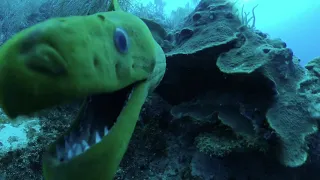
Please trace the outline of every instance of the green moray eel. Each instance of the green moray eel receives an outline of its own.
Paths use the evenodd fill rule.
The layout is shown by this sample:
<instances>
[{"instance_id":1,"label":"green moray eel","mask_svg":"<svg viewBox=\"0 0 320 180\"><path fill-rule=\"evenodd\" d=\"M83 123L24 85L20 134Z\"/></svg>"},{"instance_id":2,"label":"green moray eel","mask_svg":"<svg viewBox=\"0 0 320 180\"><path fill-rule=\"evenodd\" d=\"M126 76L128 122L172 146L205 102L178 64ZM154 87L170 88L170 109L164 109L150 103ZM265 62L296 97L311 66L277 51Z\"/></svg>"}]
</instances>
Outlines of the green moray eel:
<instances>
[{"instance_id":1,"label":"green moray eel","mask_svg":"<svg viewBox=\"0 0 320 180\"><path fill-rule=\"evenodd\" d=\"M43 157L43 172L46 180L109 180L113 179L129 143L141 110L147 96L160 82L165 72L166 66L164 52L153 38L151 32L141 19L120 9L117 0L112 0L109 11L88 16L76 16L61 18L53 18L35 25L18 33L0 47L0 104L2 109L11 119L21 115L30 115L38 111L81 98L85 99L78 116L66 133L49 146Z\"/></svg>"}]
</instances>

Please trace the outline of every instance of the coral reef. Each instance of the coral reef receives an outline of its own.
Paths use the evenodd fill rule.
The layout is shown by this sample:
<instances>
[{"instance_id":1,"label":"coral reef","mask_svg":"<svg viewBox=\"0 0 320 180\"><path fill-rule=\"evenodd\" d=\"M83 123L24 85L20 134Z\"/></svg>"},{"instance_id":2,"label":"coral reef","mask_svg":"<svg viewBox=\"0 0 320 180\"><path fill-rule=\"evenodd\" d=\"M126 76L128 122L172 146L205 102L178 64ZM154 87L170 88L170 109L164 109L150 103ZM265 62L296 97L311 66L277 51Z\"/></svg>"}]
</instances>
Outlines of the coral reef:
<instances>
[{"instance_id":1,"label":"coral reef","mask_svg":"<svg viewBox=\"0 0 320 180\"><path fill-rule=\"evenodd\" d=\"M192 16L199 16L198 11L202 11L202 16L195 19L203 23L197 24L194 17L184 23L185 29L178 32L179 36L174 40L175 48L168 52L168 70L164 79L166 83L158 88L158 92L165 100L174 105L174 114L182 114L193 117L195 113L199 119L206 119L210 116L217 114L219 121L230 127L236 134L249 137L253 139L260 138L262 142L271 132L276 135L278 160L286 166L294 167L302 165L306 162L308 156L306 136L315 133L317 129L317 123L311 116L308 110L309 103L313 99L301 93L300 82L307 77L305 69L299 65L299 61L290 49L286 47L285 43L269 39L262 33L242 25L237 18L231 15L232 7L227 1L216 1L214 5L208 5L208 1L201 1ZM194 33L185 33L186 28ZM185 38L181 41L181 35ZM216 118L211 117L212 121Z\"/></svg>"}]
</instances>

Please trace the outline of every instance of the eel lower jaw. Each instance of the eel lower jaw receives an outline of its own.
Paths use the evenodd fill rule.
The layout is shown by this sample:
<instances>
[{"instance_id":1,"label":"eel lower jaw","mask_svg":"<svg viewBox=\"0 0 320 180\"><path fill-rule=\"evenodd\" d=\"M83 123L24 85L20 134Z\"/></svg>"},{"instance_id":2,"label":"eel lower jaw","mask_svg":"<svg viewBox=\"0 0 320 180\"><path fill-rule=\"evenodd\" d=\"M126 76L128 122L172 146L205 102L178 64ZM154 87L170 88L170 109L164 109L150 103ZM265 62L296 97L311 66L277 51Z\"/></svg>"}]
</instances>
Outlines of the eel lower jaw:
<instances>
[{"instance_id":1,"label":"eel lower jaw","mask_svg":"<svg viewBox=\"0 0 320 180\"><path fill-rule=\"evenodd\" d=\"M80 158L96 148L97 150L97 145L101 143L108 135L112 130L113 127L117 122L118 117L126 106L128 101L130 101L131 96L135 88L139 83L135 83L127 87L115 92L111 93L98 94L87 97L76 120L65 135L52 144L50 149L47 155L51 162L57 166L68 163L76 158Z\"/></svg>"}]
</instances>

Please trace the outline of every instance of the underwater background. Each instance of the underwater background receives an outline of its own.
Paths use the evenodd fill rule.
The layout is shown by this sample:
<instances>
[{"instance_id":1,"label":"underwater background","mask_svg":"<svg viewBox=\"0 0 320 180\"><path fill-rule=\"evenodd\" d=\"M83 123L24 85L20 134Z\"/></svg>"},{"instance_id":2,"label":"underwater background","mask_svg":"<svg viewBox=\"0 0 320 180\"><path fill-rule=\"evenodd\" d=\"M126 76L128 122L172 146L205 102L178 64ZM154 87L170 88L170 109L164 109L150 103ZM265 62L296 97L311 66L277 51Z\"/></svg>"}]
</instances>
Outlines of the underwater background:
<instances>
[{"instance_id":1,"label":"underwater background","mask_svg":"<svg viewBox=\"0 0 320 180\"><path fill-rule=\"evenodd\" d=\"M318 130L320 117L320 60L319 56L320 28L319 21L320 2L309 0L302 1L248 0L229 1L225 0L193 0L187 3L181 0L171 1L156 0L152 1L134 0L121 0L120 4L124 10L142 18L165 53L167 62L167 70L164 78L155 91L150 94L141 112L140 118L126 153L115 178L121 180L133 179L206 180L320 180L320 134ZM13 122L2 111L0 115L0 180L43 180L41 160L46 148L69 128L82 102L76 101L67 105L63 105L44 110L31 117L19 117ZM38 0L1 0L0 5L0 46L18 32L50 18L78 15L84 16L107 11L110 2L106 0Z\"/></svg>"}]
</instances>

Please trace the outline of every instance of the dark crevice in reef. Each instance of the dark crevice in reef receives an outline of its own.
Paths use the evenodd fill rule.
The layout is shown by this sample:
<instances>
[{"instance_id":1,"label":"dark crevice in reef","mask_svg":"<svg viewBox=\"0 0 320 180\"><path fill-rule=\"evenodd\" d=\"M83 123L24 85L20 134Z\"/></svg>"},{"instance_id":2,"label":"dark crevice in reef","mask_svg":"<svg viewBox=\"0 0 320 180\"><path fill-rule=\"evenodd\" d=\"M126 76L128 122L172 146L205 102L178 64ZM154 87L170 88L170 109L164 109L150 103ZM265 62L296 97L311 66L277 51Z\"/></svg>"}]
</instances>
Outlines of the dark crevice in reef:
<instances>
[{"instance_id":1,"label":"dark crevice in reef","mask_svg":"<svg viewBox=\"0 0 320 180\"><path fill-rule=\"evenodd\" d=\"M165 76L161 84L156 90L166 101L173 105L176 105L185 101L189 101L193 99L197 96L209 91L213 91L223 93L239 93L251 96L259 96L270 103L276 94L275 86L273 82L262 75L258 73L247 74L241 73L235 75L231 74L222 73L215 64L215 59L211 55L210 62L203 56L205 58L197 57L196 54L187 56L181 54L181 58L177 57L174 59L169 59Z\"/></svg>"}]
</instances>

